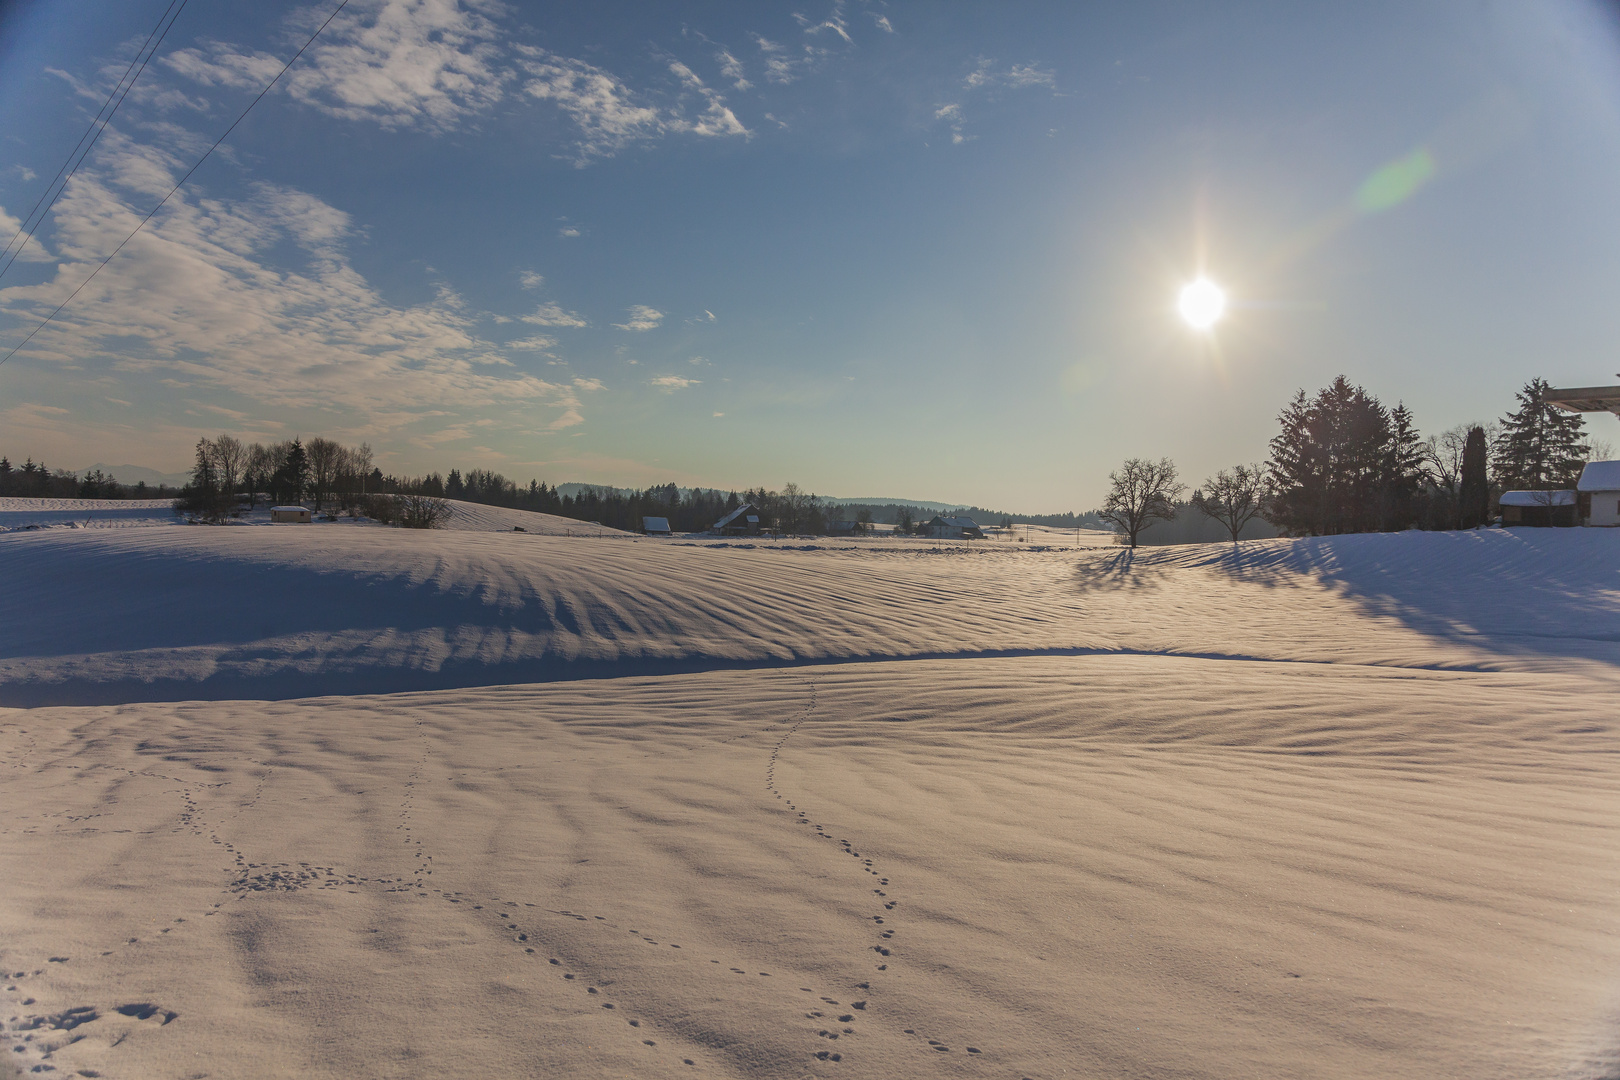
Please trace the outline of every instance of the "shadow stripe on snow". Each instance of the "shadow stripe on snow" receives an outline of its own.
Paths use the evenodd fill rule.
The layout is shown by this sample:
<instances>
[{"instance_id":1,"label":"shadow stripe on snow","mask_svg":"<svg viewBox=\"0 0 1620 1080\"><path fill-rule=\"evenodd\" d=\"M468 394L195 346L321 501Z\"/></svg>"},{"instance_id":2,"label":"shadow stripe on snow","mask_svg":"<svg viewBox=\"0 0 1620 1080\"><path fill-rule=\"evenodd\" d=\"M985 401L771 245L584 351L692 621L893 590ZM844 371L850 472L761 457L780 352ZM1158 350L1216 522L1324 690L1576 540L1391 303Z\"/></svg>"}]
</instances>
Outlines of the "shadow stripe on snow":
<instances>
[{"instance_id":1,"label":"shadow stripe on snow","mask_svg":"<svg viewBox=\"0 0 1620 1080\"><path fill-rule=\"evenodd\" d=\"M1045 657L1148 657L1332 668L1376 667L1388 671L1493 672L1500 668L1482 664L1362 664L1233 654L1088 647L1050 647L944 651L876 655L735 659L708 657L556 660L506 664L448 664L436 671L394 668L341 672L284 671L255 676L215 675L199 679L21 680L0 683L0 708L109 705L204 700L288 700L321 697L361 696L530 684L695 674L723 671L821 667L860 664Z\"/></svg>"}]
</instances>

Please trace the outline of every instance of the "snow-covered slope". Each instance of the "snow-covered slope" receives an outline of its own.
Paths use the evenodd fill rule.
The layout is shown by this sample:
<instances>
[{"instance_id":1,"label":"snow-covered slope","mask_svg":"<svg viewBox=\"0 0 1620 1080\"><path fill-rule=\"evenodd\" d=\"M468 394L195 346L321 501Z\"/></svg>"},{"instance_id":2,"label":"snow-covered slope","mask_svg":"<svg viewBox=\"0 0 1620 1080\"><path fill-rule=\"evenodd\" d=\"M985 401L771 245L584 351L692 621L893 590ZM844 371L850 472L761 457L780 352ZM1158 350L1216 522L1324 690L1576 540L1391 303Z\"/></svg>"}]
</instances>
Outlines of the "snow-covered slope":
<instances>
[{"instance_id":1,"label":"snow-covered slope","mask_svg":"<svg viewBox=\"0 0 1620 1080\"><path fill-rule=\"evenodd\" d=\"M31 528L116 528L173 525L179 520L173 512L173 500L92 500L0 497L0 531Z\"/></svg>"},{"instance_id":2,"label":"snow-covered slope","mask_svg":"<svg viewBox=\"0 0 1620 1080\"><path fill-rule=\"evenodd\" d=\"M1620 532L1588 530L1363 536L1186 548L1027 552L1008 546L694 546L647 540L327 526L247 529L182 529L23 533L0 537L0 577L12 584L0 598L0 702L28 703L223 696L284 697L852 659L1102 651L1451 668L1521 667L1582 657L1610 664L1620 657Z\"/></svg>"},{"instance_id":3,"label":"snow-covered slope","mask_svg":"<svg viewBox=\"0 0 1620 1080\"><path fill-rule=\"evenodd\" d=\"M107 700L126 704L0 711L0 1055L30 1076L565 1077L702 1078L1202 1078L1596 1080L1620 1076L1620 719L1619 533L1575 530L1352 537L1177 549L1028 552L1013 544L680 542L330 525L288 528L57 530L0 535L0 695L11 701Z\"/></svg>"}]
</instances>

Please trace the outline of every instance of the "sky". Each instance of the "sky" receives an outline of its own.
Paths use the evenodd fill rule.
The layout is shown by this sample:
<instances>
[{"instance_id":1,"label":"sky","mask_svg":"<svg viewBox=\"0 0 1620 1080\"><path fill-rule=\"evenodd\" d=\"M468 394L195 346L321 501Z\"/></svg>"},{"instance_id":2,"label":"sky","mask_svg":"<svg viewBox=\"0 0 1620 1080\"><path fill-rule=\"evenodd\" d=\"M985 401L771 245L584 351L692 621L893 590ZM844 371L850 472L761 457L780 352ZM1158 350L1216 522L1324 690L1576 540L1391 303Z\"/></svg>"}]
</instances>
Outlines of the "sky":
<instances>
[{"instance_id":1,"label":"sky","mask_svg":"<svg viewBox=\"0 0 1620 1080\"><path fill-rule=\"evenodd\" d=\"M123 250L0 371L0 453L76 469L101 461L184 472L199 436L368 441L385 472L488 468L520 481L799 487L837 497L905 497L1045 513L1096 507L1125 457L1171 457L1191 485L1222 467L1263 459L1286 400L1343 374L1391 405L1404 400L1425 433L1503 415L1531 376L1568 386L1620 382L1620 8L1587 2L1191 3L504 3L491 0L350 0L284 77ZM337 5L185 3L161 47L0 287L0 352L8 352L86 278L229 126ZM153 29L169 0L0 0L0 234L13 235ZM1176 318L1177 290L1202 274L1227 291L1227 317L1204 333ZM1593 433L1620 442L1613 418L1594 417Z\"/></svg>"}]
</instances>

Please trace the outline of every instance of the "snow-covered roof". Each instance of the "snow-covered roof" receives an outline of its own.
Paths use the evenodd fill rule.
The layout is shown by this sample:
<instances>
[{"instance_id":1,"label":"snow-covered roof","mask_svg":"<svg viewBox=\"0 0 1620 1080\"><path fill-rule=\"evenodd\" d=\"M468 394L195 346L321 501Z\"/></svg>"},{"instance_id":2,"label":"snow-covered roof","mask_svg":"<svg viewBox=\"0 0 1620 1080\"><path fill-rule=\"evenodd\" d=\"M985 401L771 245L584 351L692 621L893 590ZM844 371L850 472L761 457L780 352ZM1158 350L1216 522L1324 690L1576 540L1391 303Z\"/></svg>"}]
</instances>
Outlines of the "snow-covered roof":
<instances>
[{"instance_id":1,"label":"snow-covered roof","mask_svg":"<svg viewBox=\"0 0 1620 1080\"><path fill-rule=\"evenodd\" d=\"M649 516L642 519L643 530L646 532L661 532L666 533L671 531L668 519L664 517L653 517Z\"/></svg>"},{"instance_id":2,"label":"snow-covered roof","mask_svg":"<svg viewBox=\"0 0 1620 1080\"><path fill-rule=\"evenodd\" d=\"M711 526L713 530L721 530L732 524L736 519L754 509L750 503L744 503ZM758 521L756 516L750 515L748 521Z\"/></svg>"},{"instance_id":3,"label":"snow-covered roof","mask_svg":"<svg viewBox=\"0 0 1620 1080\"><path fill-rule=\"evenodd\" d=\"M1504 492L1499 503L1504 506L1526 507L1573 506L1576 500L1576 492L1568 489L1548 491L1512 491Z\"/></svg>"},{"instance_id":4,"label":"snow-covered roof","mask_svg":"<svg viewBox=\"0 0 1620 1080\"><path fill-rule=\"evenodd\" d=\"M1577 491L1609 491L1620 490L1620 460L1587 462L1577 484Z\"/></svg>"},{"instance_id":5,"label":"snow-covered roof","mask_svg":"<svg viewBox=\"0 0 1620 1080\"><path fill-rule=\"evenodd\" d=\"M309 512L309 508L293 505L295 506L275 506L271 508L272 511L285 512Z\"/></svg>"},{"instance_id":6,"label":"snow-covered roof","mask_svg":"<svg viewBox=\"0 0 1620 1080\"><path fill-rule=\"evenodd\" d=\"M975 529L979 528L976 522L969 518L957 516L942 516L937 519L941 524L953 527L968 529Z\"/></svg>"}]
</instances>

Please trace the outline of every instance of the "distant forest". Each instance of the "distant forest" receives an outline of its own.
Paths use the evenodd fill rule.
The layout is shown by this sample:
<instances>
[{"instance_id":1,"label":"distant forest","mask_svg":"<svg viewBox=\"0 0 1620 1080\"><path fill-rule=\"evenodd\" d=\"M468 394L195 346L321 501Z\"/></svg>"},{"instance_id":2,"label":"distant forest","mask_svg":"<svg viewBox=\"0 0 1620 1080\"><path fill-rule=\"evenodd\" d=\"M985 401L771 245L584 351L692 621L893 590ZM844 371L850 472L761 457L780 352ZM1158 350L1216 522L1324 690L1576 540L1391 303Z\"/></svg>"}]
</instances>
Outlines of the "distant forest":
<instances>
[{"instance_id":1,"label":"distant forest","mask_svg":"<svg viewBox=\"0 0 1620 1080\"><path fill-rule=\"evenodd\" d=\"M37 464L30 458L17 467L6 456L0 456L0 497L91 499L157 499L178 497L179 490L166 486L149 486L144 481L131 485L122 484L98 470L92 470L82 476L67 470L51 470L42 462Z\"/></svg>"}]
</instances>

